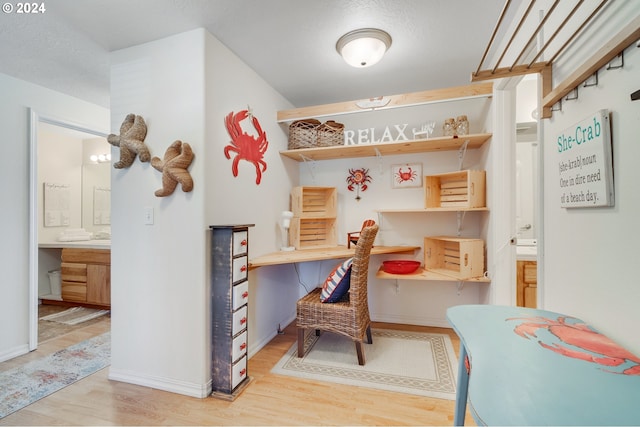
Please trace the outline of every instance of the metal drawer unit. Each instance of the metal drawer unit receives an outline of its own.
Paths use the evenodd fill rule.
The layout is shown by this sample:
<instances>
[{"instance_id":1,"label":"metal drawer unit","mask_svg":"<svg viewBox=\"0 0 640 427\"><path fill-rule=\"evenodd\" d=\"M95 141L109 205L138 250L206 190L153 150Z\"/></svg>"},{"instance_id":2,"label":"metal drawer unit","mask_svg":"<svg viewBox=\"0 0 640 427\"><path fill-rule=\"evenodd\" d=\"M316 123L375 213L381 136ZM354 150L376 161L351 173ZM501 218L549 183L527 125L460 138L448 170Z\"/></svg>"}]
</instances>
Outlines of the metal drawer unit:
<instances>
[{"instance_id":1,"label":"metal drawer unit","mask_svg":"<svg viewBox=\"0 0 640 427\"><path fill-rule=\"evenodd\" d=\"M251 225L219 225L209 226L212 230L212 252L211 284L212 300L212 343L211 354L212 396L233 400L248 383L247 361L248 335L247 331L249 291L248 274L248 230Z\"/></svg>"}]
</instances>

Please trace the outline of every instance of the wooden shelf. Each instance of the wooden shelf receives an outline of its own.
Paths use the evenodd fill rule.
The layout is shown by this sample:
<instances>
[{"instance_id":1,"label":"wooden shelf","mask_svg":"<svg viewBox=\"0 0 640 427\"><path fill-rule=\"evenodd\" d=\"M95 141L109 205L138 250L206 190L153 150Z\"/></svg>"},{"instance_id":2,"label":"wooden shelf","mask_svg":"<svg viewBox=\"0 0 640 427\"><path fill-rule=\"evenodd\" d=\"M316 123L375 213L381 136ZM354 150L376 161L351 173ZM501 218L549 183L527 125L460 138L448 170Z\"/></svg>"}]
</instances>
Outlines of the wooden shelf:
<instances>
[{"instance_id":1,"label":"wooden shelf","mask_svg":"<svg viewBox=\"0 0 640 427\"><path fill-rule=\"evenodd\" d=\"M336 246L332 248L307 249L291 251L283 251L271 253L254 258L249 261L249 269L264 266L323 260L332 259L348 258L355 255L355 246L349 249L345 246ZM371 255L386 254L412 254L417 250L422 249L418 246L374 246L371 251Z\"/></svg>"},{"instance_id":2,"label":"wooden shelf","mask_svg":"<svg viewBox=\"0 0 640 427\"><path fill-rule=\"evenodd\" d=\"M445 102L449 102L477 98L487 98L493 95L493 82L483 82L462 86L395 95L372 98L366 100L351 101L278 111L277 116L278 123L289 122L302 119L323 117L365 112Z\"/></svg>"},{"instance_id":3,"label":"wooden shelf","mask_svg":"<svg viewBox=\"0 0 640 427\"><path fill-rule=\"evenodd\" d=\"M377 278L385 279L408 280L431 281L441 281L464 282L490 283L490 279L485 277L460 279L452 276L441 274L433 271L425 270L424 268L420 268L415 272L411 274L391 274L383 271L382 266L376 274Z\"/></svg>"},{"instance_id":4,"label":"wooden shelf","mask_svg":"<svg viewBox=\"0 0 640 427\"><path fill-rule=\"evenodd\" d=\"M288 157L297 161L312 160L326 160L342 158L373 157L380 155L387 155L410 154L439 151L452 151L459 150L467 140L468 142L467 149L473 149L481 147L492 135L491 133L485 133L481 134L472 134L459 137L439 137L397 142L350 145L297 149L280 151L280 155Z\"/></svg>"},{"instance_id":5,"label":"wooden shelf","mask_svg":"<svg viewBox=\"0 0 640 427\"><path fill-rule=\"evenodd\" d=\"M421 213L444 212L457 212L480 211L489 211L488 207L471 208L449 207L442 207L438 208L417 208L395 209L384 209L376 210L377 213Z\"/></svg>"}]
</instances>

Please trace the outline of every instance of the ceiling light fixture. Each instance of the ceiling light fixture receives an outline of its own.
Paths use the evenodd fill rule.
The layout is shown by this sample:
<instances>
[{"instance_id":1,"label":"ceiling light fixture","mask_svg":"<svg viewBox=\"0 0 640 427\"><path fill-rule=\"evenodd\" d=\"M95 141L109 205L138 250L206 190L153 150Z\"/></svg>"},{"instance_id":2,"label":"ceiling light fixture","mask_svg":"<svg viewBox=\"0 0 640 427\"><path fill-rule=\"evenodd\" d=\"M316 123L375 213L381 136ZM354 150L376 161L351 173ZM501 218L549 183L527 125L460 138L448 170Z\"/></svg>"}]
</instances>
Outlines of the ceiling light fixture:
<instances>
[{"instance_id":1,"label":"ceiling light fixture","mask_svg":"<svg viewBox=\"0 0 640 427\"><path fill-rule=\"evenodd\" d=\"M380 61L391 45L392 41L391 36L386 32L382 30L373 28L364 28L351 31L345 34L337 41L336 46L337 51L349 65L358 68L370 67Z\"/></svg>"}]
</instances>

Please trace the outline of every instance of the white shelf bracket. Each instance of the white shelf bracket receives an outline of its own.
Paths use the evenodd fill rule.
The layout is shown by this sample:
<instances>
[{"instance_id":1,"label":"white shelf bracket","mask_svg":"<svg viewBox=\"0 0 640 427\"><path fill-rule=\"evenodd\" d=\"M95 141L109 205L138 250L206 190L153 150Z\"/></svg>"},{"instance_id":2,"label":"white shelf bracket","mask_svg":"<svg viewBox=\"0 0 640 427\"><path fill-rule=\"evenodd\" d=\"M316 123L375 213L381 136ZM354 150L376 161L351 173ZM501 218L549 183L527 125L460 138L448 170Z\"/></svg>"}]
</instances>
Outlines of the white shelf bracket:
<instances>
[{"instance_id":1,"label":"white shelf bracket","mask_svg":"<svg viewBox=\"0 0 640 427\"><path fill-rule=\"evenodd\" d=\"M461 146L458 151L459 166L459 170L462 170L464 158L466 154L467 147L469 143L469 141L467 138Z\"/></svg>"},{"instance_id":2,"label":"white shelf bracket","mask_svg":"<svg viewBox=\"0 0 640 427\"><path fill-rule=\"evenodd\" d=\"M383 159L382 155L378 148L376 147L374 147L375 154L378 161L380 174L382 175L384 174Z\"/></svg>"},{"instance_id":3,"label":"white shelf bracket","mask_svg":"<svg viewBox=\"0 0 640 427\"><path fill-rule=\"evenodd\" d=\"M461 232L466 211L457 211L457 236L459 237L461 234Z\"/></svg>"},{"instance_id":4,"label":"white shelf bracket","mask_svg":"<svg viewBox=\"0 0 640 427\"><path fill-rule=\"evenodd\" d=\"M308 169L312 179L315 183L315 177L316 161L301 154L300 156L304 163Z\"/></svg>"},{"instance_id":5,"label":"white shelf bracket","mask_svg":"<svg viewBox=\"0 0 640 427\"><path fill-rule=\"evenodd\" d=\"M460 296L461 294L461 292L464 287L464 281L458 281L457 284L457 295Z\"/></svg>"}]
</instances>

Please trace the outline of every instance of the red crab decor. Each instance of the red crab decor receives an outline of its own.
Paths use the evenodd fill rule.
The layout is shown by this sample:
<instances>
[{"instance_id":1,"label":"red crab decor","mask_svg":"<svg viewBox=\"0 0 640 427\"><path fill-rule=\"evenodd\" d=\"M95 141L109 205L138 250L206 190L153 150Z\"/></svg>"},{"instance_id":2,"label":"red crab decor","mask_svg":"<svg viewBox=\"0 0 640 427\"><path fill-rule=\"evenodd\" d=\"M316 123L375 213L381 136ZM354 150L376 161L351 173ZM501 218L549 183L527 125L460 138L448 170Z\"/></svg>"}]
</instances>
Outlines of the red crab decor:
<instances>
[{"instance_id":1,"label":"red crab decor","mask_svg":"<svg viewBox=\"0 0 640 427\"><path fill-rule=\"evenodd\" d=\"M403 171L403 169L401 166L395 174L395 179L398 184L401 184L405 182L412 182L416 180L418 175L416 171L413 171L411 167L407 166L407 171Z\"/></svg>"},{"instance_id":2,"label":"red crab decor","mask_svg":"<svg viewBox=\"0 0 640 427\"><path fill-rule=\"evenodd\" d=\"M256 171L256 185L260 184L263 172L267 170L267 163L262 159L268 147L268 143L266 134L262 129L257 118L252 115L248 110L242 110L235 114L231 112L225 118L226 129L231 137L231 145L225 146L224 153L227 159L231 158L230 152L236 153L232 163L232 172L234 177L238 177L238 164L240 160L244 160L254 164ZM244 132L239 123L248 117L250 117L253 125L258 135L257 137Z\"/></svg>"},{"instance_id":3,"label":"red crab decor","mask_svg":"<svg viewBox=\"0 0 640 427\"><path fill-rule=\"evenodd\" d=\"M368 173L368 169L362 168L358 169L349 169L349 176L345 179L348 184L347 189L350 191L354 191L355 188L357 192L355 199L358 201L362 198L359 195L360 190L364 191L368 188L367 183L371 183L372 179Z\"/></svg>"},{"instance_id":4,"label":"red crab decor","mask_svg":"<svg viewBox=\"0 0 640 427\"><path fill-rule=\"evenodd\" d=\"M541 317L517 318L506 319L524 321L513 329L516 334L527 339L538 338L538 343L544 348L564 356L590 362L607 368L602 371L626 375L640 375L640 358L636 356L581 321L571 317L560 316L556 319ZM549 333L539 332L540 329L550 332Z\"/></svg>"}]
</instances>

